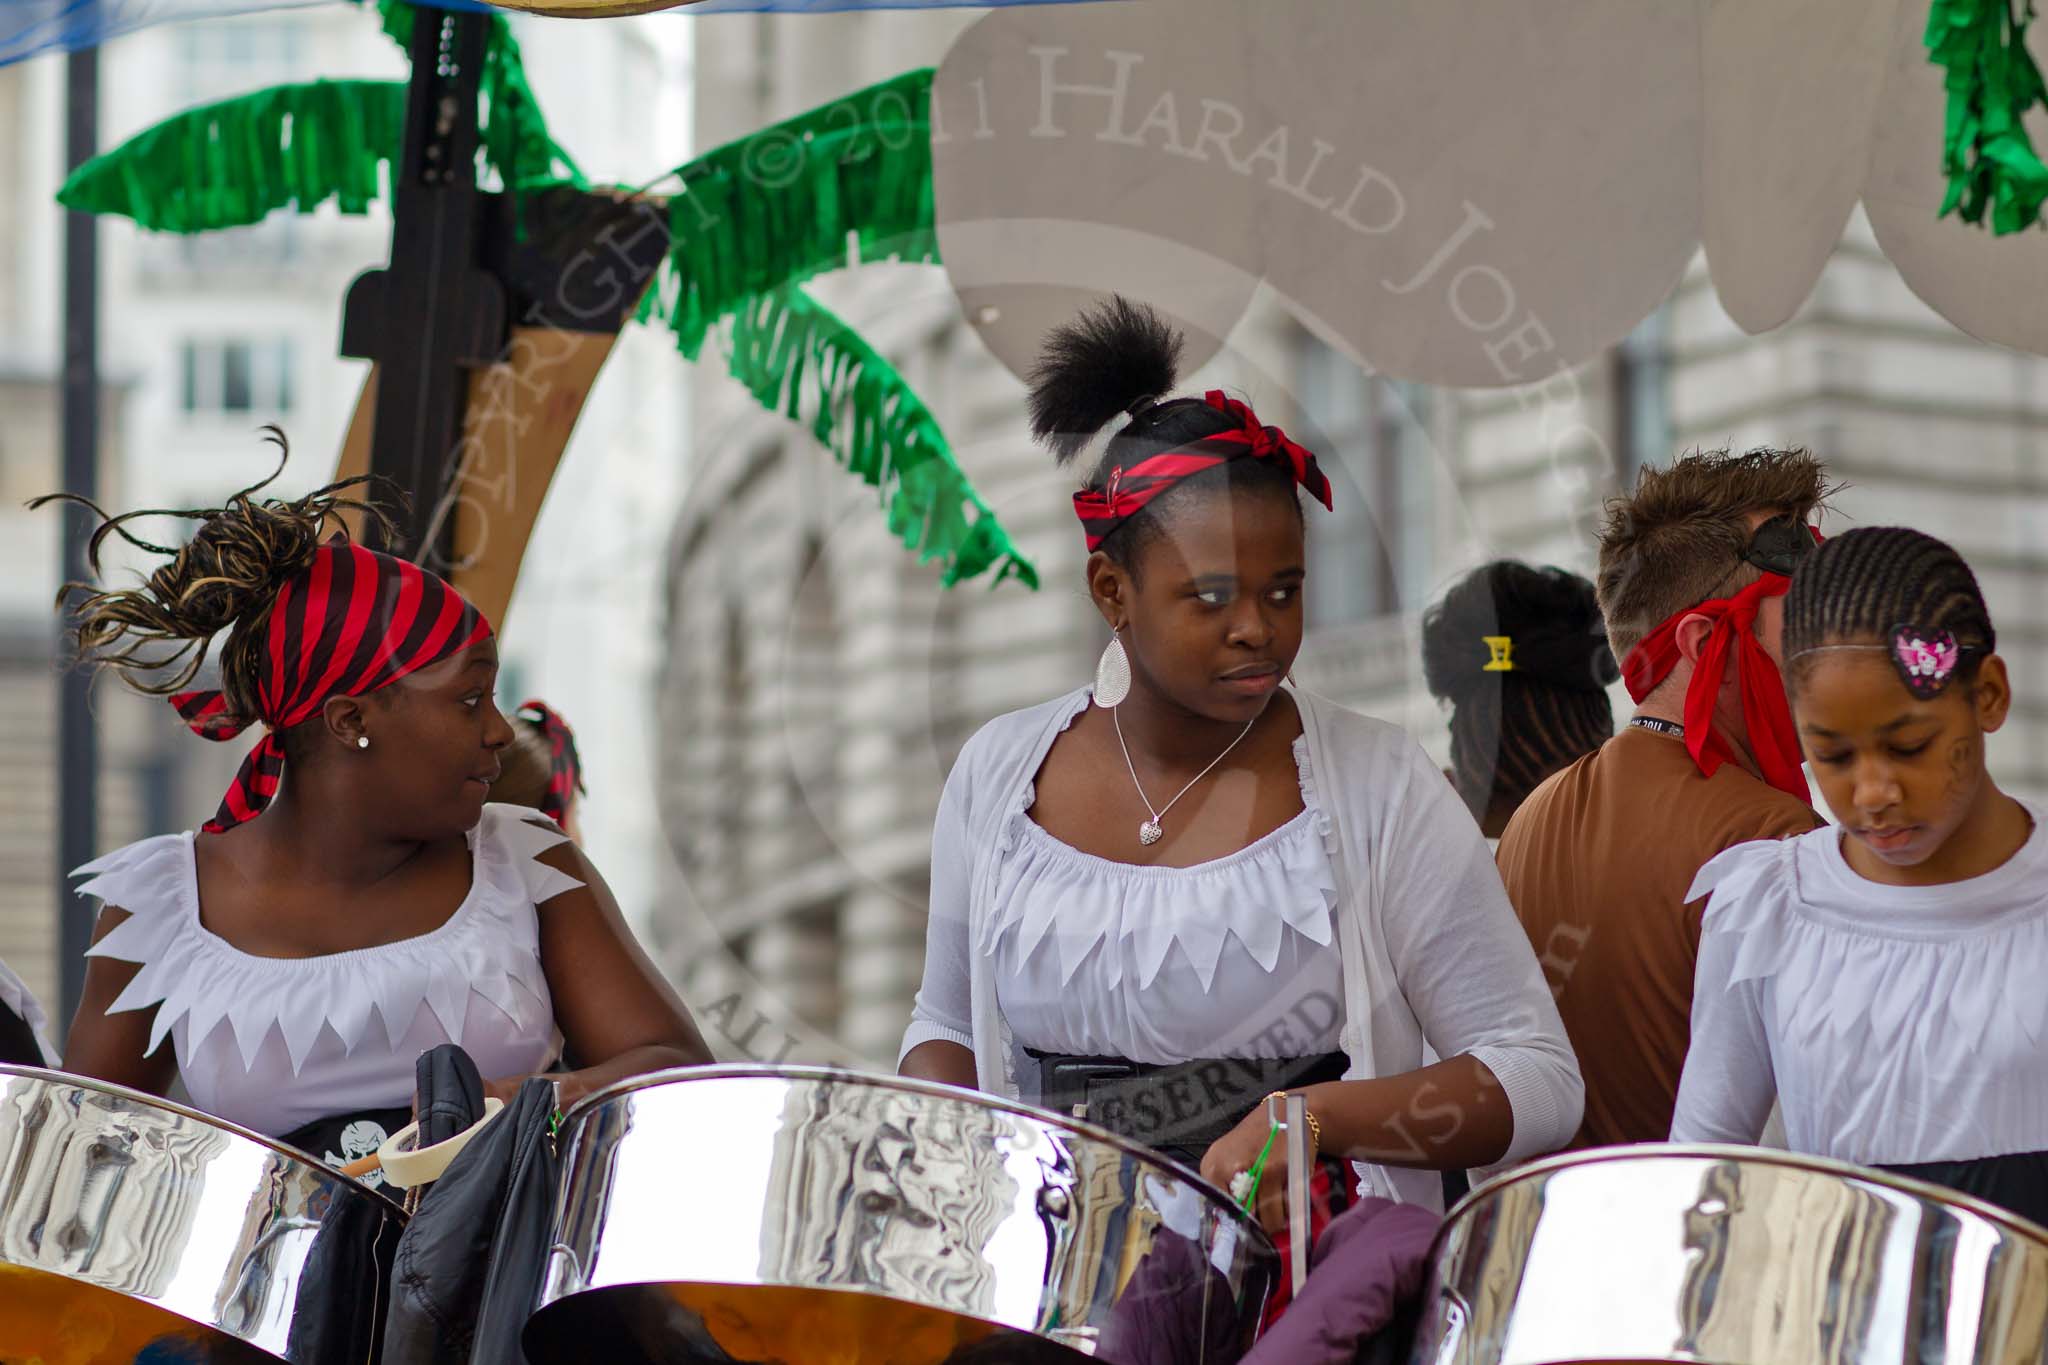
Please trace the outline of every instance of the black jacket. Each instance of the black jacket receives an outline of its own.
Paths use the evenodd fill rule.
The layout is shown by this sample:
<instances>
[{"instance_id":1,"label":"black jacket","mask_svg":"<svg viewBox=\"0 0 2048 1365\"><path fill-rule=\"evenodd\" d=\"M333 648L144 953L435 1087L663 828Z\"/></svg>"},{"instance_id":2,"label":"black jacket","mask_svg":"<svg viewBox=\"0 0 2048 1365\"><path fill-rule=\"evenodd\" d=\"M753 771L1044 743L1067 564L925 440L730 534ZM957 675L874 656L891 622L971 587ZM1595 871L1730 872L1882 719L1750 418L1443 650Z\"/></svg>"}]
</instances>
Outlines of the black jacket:
<instances>
[{"instance_id":1,"label":"black jacket","mask_svg":"<svg viewBox=\"0 0 2048 1365\"><path fill-rule=\"evenodd\" d=\"M557 1165L552 1143L554 1088L550 1080L529 1079L511 1105L468 1144L438 1180L426 1187L398 1247L381 1360L386 1365L525 1365L519 1335L538 1295L550 1243ZM421 1059L422 1146L466 1129L482 1111L482 1089L472 1062L457 1048L444 1045Z\"/></svg>"},{"instance_id":2,"label":"black jacket","mask_svg":"<svg viewBox=\"0 0 2048 1365\"><path fill-rule=\"evenodd\" d=\"M44 1056L34 1030L25 1019L4 1005L0 1005L0 1061L8 1064L42 1068L52 1065Z\"/></svg>"}]
</instances>

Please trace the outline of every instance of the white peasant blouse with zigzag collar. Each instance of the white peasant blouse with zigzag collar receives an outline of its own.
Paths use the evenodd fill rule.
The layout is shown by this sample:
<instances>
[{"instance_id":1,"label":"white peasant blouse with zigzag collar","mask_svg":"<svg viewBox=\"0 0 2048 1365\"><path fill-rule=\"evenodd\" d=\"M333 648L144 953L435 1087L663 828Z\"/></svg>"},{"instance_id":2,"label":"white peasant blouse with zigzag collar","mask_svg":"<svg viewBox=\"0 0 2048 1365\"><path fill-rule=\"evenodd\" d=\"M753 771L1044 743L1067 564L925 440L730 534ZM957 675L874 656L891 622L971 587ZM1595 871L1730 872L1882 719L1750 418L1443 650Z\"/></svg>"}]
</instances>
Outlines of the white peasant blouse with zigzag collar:
<instances>
[{"instance_id":1,"label":"white peasant blouse with zigzag collar","mask_svg":"<svg viewBox=\"0 0 2048 1365\"><path fill-rule=\"evenodd\" d=\"M1998 869L1961 882L1920 886L1883 885L1858 876L1842 855L1842 831L1827 827L1793 839L1740 844L1705 864L1689 895L1707 898L1695 986L1690 1045L1670 1136L1680 1142L1755 1142L1775 1097L1792 1150L1870 1165L1966 1162L2048 1150L2048 837L2040 808L2026 806L2035 826L2026 843Z\"/></svg>"},{"instance_id":2,"label":"white peasant blouse with zigzag collar","mask_svg":"<svg viewBox=\"0 0 2048 1365\"><path fill-rule=\"evenodd\" d=\"M1344 988L1335 928L1336 882L1325 840L1327 826L1304 739L1293 746L1304 810L1234 854L1191 866L1139 865L1100 858L1066 845L1034 821L1035 783L1026 785L1001 829L989 942L998 1005L1018 1044L1043 1052L1169 1064L1196 1058L1302 1058L1338 1050Z\"/></svg>"},{"instance_id":3,"label":"white peasant blouse with zigzag collar","mask_svg":"<svg viewBox=\"0 0 2048 1365\"><path fill-rule=\"evenodd\" d=\"M363 949L294 960L245 954L205 927L201 918L192 832L156 837L127 846L78 870L91 878L77 889L130 915L88 953L141 966L107 1013L156 1007L147 1053L171 1038L184 1085L196 1108L273 1137L339 1114L410 1106L418 1055L446 1041L462 1045L488 1079L544 1070L561 1049L551 997L540 962L537 906L582 883L538 860L538 855L568 839L559 828L521 807L491 804L468 836L474 867L471 891L446 922L424 935Z\"/></svg>"},{"instance_id":4,"label":"white peasant blouse with zigzag collar","mask_svg":"<svg viewBox=\"0 0 2048 1365\"><path fill-rule=\"evenodd\" d=\"M1555 1005L1476 825L1424 751L1397 728L1290 687L1304 731L1294 750L1304 811L1235 855L1191 867L1138 867L1093 857L1060 843L1029 818L1037 774L1056 739L1090 703L1087 689L990 721L966 744L947 779L935 824L925 972L899 1058L928 1041L948 1041L973 1051L981 1090L1031 1100L1040 1096L1034 1051L1116 1056L1149 1062L1345 1053L1351 1081L1405 1074L1438 1057L1474 1056L1498 1079L1513 1115L1512 1162L1567 1143L1580 1120L1584 1088ZM1443 1184L1434 1170L1359 1167L1364 1192L1441 1209Z\"/></svg>"}]
</instances>

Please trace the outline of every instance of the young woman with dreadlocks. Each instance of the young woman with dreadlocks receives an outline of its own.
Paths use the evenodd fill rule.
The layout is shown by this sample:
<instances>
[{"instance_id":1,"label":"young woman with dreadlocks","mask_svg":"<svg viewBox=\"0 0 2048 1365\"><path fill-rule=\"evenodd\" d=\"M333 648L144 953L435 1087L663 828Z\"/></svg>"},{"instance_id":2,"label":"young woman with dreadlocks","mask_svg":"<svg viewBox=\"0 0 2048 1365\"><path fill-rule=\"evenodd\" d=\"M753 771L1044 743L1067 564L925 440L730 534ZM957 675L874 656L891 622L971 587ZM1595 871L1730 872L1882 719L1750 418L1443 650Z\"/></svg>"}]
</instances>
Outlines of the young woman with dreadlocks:
<instances>
[{"instance_id":1,"label":"young woman with dreadlocks","mask_svg":"<svg viewBox=\"0 0 2048 1365\"><path fill-rule=\"evenodd\" d=\"M110 535L168 558L139 588L86 591L78 606L80 651L146 692L166 696L199 735L222 742L263 727L217 812L201 831L147 838L88 865L82 892L104 903L65 1059L68 1069L160 1095L178 1078L198 1108L340 1162L407 1120L418 1055L445 1041L461 1044L502 1099L566 1052L579 1068L558 1076L560 1104L628 1075L710 1059L688 1012L636 945L601 877L557 826L516 808L486 803L512 732L492 699L498 652L490 625L448 583L414 565L328 534L345 507L376 514L334 485L293 501L255 497L269 479L212 510L103 517L91 543L93 570ZM181 549L149 544L128 529L138 517L189 517L197 530ZM192 688L219 633L226 632L217 689Z\"/></svg>"},{"instance_id":2,"label":"young woman with dreadlocks","mask_svg":"<svg viewBox=\"0 0 2048 1365\"><path fill-rule=\"evenodd\" d=\"M1841 828L1728 850L1701 870L1692 895L1709 895L1699 956L1690 1048L1671 1134L1680 1141L1755 1141L1775 1094L1792 1149L1890 1169L1969 1192L2048 1224L2048 992L2048 847L2036 809L2002 792L1986 768L1986 745L2012 707L2012 687L1976 577L1948 544L1906 528L1867 528L1827 541L1794 579L1785 607L1784 646L1792 707L1806 754Z\"/></svg>"},{"instance_id":3,"label":"young woman with dreadlocks","mask_svg":"<svg viewBox=\"0 0 2048 1365\"><path fill-rule=\"evenodd\" d=\"M1433 697L1451 706L1451 780L1488 839L1497 840L1518 807L1546 778L1613 737L1613 718L1606 688L1620 678L1592 583L1569 572L1503 560L1483 565L1462 579L1423 615L1423 675Z\"/></svg>"},{"instance_id":4,"label":"young woman with dreadlocks","mask_svg":"<svg viewBox=\"0 0 2048 1365\"><path fill-rule=\"evenodd\" d=\"M1347 1203L1353 1189L1440 1208L1439 1169L1487 1165L1559 1146L1578 1123L1580 1081L1556 1011L1476 827L1420 748L1400 731L1283 684L1301 642L1304 527L1300 489L1327 505L1332 494L1314 456L1223 393L1173 398L1181 339L1153 314L1118 298L1052 334L1031 392L1034 432L1066 462L1100 446L1075 505L1089 547L1086 586L1112 636L1093 686L993 721L969 741L945 785L935 828L926 968L900 1061L904 1073L1010 1094L1105 1125L1192 1166L1223 1188L1253 1165L1268 1137L1267 1094L1299 1088L1309 1104L1322 1212ZM1281 1227L1284 1172L1268 1162L1256 1209L1269 1227ZM1445 1060L1425 1068L1425 1043Z\"/></svg>"}]
</instances>

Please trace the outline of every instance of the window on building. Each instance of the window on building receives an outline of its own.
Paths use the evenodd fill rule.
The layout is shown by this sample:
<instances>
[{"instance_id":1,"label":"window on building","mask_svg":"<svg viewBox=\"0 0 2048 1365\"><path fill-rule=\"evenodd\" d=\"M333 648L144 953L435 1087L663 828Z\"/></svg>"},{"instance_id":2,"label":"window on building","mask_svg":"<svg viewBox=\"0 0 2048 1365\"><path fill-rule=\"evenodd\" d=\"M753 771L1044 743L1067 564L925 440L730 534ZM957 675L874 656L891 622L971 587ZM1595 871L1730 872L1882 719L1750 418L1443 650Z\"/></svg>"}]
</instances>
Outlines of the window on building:
<instances>
[{"instance_id":1,"label":"window on building","mask_svg":"<svg viewBox=\"0 0 2048 1365\"><path fill-rule=\"evenodd\" d=\"M533 695L527 684L527 671L522 662L516 659L504 659L494 685L493 702L509 721L519 705L527 698Z\"/></svg>"},{"instance_id":2,"label":"window on building","mask_svg":"<svg viewBox=\"0 0 2048 1365\"><path fill-rule=\"evenodd\" d=\"M781 116L777 111L776 95L777 59L777 30L779 16L772 14L756 14L753 25L754 87L755 118L750 126L759 127Z\"/></svg>"},{"instance_id":3,"label":"window on building","mask_svg":"<svg viewBox=\"0 0 2048 1365\"><path fill-rule=\"evenodd\" d=\"M1367 474L1366 454L1372 442L1369 382L1340 354L1304 332L1297 365L1297 394L1309 430L1301 434L1304 442L1319 450L1319 462L1331 481L1335 508L1329 515L1311 515L1308 520L1308 572L1305 607L1307 622L1316 628L1359 622L1380 613L1386 569L1383 550L1361 479Z\"/></svg>"},{"instance_id":4,"label":"window on building","mask_svg":"<svg viewBox=\"0 0 2048 1365\"><path fill-rule=\"evenodd\" d=\"M1431 590L1432 572L1435 469L1430 433L1432 394L1427 387L1403 381L1376 380L1374 384L1375 428L1374 464L1381 470L1382 486L1374 501L1389 566L1384 611L1419 610Z\"/></svg>"},{"instance_id":5,"label":"window on building","mask_svg":"<svg viewBox=\"0 0 2048 1365\"><path fill-rule=\"evenodd\" d=\"M282 415L291 412L294 402L294 348L289 338L264 339L187 339L180 348L180 388L182 409L189 414L235 414Z\"/></svg>"},{"instance_id":6,"label":"window on building","mask_svg":"<svg viewBox=\"0 0 2048 1365\"><path fill-rule=\"evenodd\" d=\"M784 664L782 742L794 804L789 809L804 812L801 828L821 845L827 840L836 802L838 760L844 719L837 711L844 692L836 673L839 645L837 605L822 537L814 532L806 536L799 554L796 589L791 607ZM822 853L819 849L806 849L806 857Z\"/></svg>"},{"instance_id":7,"label":"window on building","mask_svg":"<svg viewBox=\"0 0 2048 1365\"><path fill-rule=\"evenodd\" d=\"M1651 314L1613 349L1609 359L1613 401L1611 437L1618 481L1631 487L1642 468L1669 460L1674 437L1669 391L1671 372L1669 345L1670 307L1668 303Z\"/></svg>"},{"instance_id":8,"label":"window on building","mask_svg":"<svg viewBox=\"0 0 2048 1365\"><path fill-rule=\"evenodd\" d=\"M303 73L304 17L276 14L229 16L180 28L176 80L187 103L208 102L249 93L257 89L298 79Z\"/></svg>"},{"instance_id":9,"label":"window on building","mask_svg":"<svg viewBox=\"0 0 2048 1365\"><path fill-rule=\"evenodd\" d=\"M281 212L272 214L260 222L241 227L172 237L161 244L179 266L192 270L220 271L230 269L245 270L278 267L297 261L300 229L297 214Z\"/></svg>"},{"instance_id":10,"label":"window on building","mask_svg":"<svg viewBox=\"0 0 2048 1365\"><path fill-rule=\"evenodd\" d=\"M220 392L220 407L227 412L247 412L253 407L251 348L247 342L231 341L222 344L219 350L221 379Z\"/></svg>"},{"instance_id":11,"label":"window on building","mask_svg":"<svg viewBox=\"0 0 2048 1365\"><path fill-rule=\"evenodd\" d=\"M752 681L749 669L746 624L737 603L727 606L723 626L723 657L717 661L717 778L713 793L719 857L727 874L736 884L745 872L745 850L740 846L749 826L746 813L748 766L747 690Z\"/></svg>"},{"instance_id":12,"label":"window on building","mask_svg":"<svg viewBox=\"0 0 2048 1365\"><path fill-rule=\"evenodd\" d=\"M1365 374L1339 353L1304 331L1297 355L1296 387L1308 427L1307 436L1332 482L1336 509L1327 515L1317 508L1309 514L1307 621L1312 629L1349 625L1421 606L1430 588L1434 509L1434 455L1429 437L1432 394L1425 387Z\"/></svg>"}]
</instances>

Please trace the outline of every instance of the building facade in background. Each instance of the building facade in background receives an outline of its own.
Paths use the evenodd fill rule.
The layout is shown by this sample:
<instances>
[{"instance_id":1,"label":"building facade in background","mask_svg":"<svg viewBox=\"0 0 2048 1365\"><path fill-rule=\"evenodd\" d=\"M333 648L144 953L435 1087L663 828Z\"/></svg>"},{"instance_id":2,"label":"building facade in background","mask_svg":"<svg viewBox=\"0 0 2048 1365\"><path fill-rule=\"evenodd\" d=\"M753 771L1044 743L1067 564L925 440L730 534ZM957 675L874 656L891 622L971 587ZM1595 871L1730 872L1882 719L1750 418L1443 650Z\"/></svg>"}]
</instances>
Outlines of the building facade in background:
<instances>
[{"instance_id":1,"label":"building facade in background","mask_svg":"<svg viewBox=\"0 0 2048 1365\"><path fill-rule=\"evenodd\" d=\"M935 409L963 465L1045 577L1041 592L967 585L948 591L889 540L875 503L802 431L759 410L709 363L697 376L698 473L674 532L668 564L668 630L658 724L662 814L676 862L658 933L663 956L723 1056L891 1065L922 969L930 827L946 768L980 722L1084 683L1106 635L1079 582L1083 548L1066 499L1074 484L1026 437L1023 388L980 346L936 268L870 267L820 284L828 302L896 361ZM1601 503L1643 468L1694 447L1806 444L1847 483L1828 527L1906 521L1956 542L1984 579L2022 695L1993 766L2016 790L2048 795L2048 710L2025 696L2042 656L2040 523L2048 513L2048 361L1972 342L1916 301L1881 256L1859 214L1800 315L1769 336L1745 337L1721 311L1698 262L1668 304L1599 360L1530 390L1444 391L1369 374L1298 322L1283 299L1262 297L1218 358L1183 386L1227 385L1317 448L1337 490L1334 514L1310 507L1309 637L1295 673L1300 682L1403 725L1441 759L1448 749L1444 719L1421 685L1417 617L1461 573L1504 555L1590 573ZM700 144L706 147L943 56L963 16L870 14L698 18Z\"/></svg>"},{"instance_id":2,"label":"building facade in background","mask_svg":"<svg viewBox=\"0 0 2048 1365\"><path fill-rule=\"evenodd\" d=\"M656 730L661 747L659 804L676 859L659 951L722 1056L850 1061L892 1061L922 964L931 819L944 774L965 738L988 716L1070 689L1091 669L1099 623L1076 582L1081 556L1050 460L1027 440L1017 384L982 350L939 268L879 264L817 282L813 291L889 357L931 406L965 470L1046 581L1042 592L970 582L942 591L937 565L921 566L889 536L876 494L845 473L803 427L766 413L709 358L695 378L698 438L692 483L670 545L666 655ZM872 13L706 16L694 20L700 151L913 67L935 64L972 15Z\"/></svg>"},{"instance_id":3,"label":"building facade in background","mask_svg":"<svg viewBox=\"0 0 2048 1365\"><path fill-rule=\"evenodd\" d=\"M1574 384L1535 389L1431 395L1410 411L1428 411L1434 476L1427 511L1405 505L1400 520L1380 519L1382 544L1425 534L1435 537L1420 591L1397 601L1395 617L1332 622L1317 616L1297 676L1353 705L1403 722L1440 755L1448 748L1441 721L1421 687L1416 612L1461 573L1488 557L1511 556L1592 573L1601 500L1650 465L1695 448L1803 445L1818 454L1844 486L1821 525L1832 533L1860 525L1907 524L1950 541L1970 561L1985 589L2021 694L1990 755L1993 770L2010 791L2048 795L2048 703L2029 693L2028 678L2043 678L2042 527L2048 512L2048 360L1974 341L1919 302L1880 253L1859 209L1807 302L1787 325L1760 337L1744 335L1717 304L1703 261L1695 260L1671 300L1622 345L1576 372ZM1401 456L1396 440L1341 445L1346 466L1378 469ZM1340 572L1368 552L1347 545L1314 550L1313 571ZM1355 380L1379 399L1389 385ZM1630 704L1617 686L1617 715Z\"/></svg>"}]
</instances>

